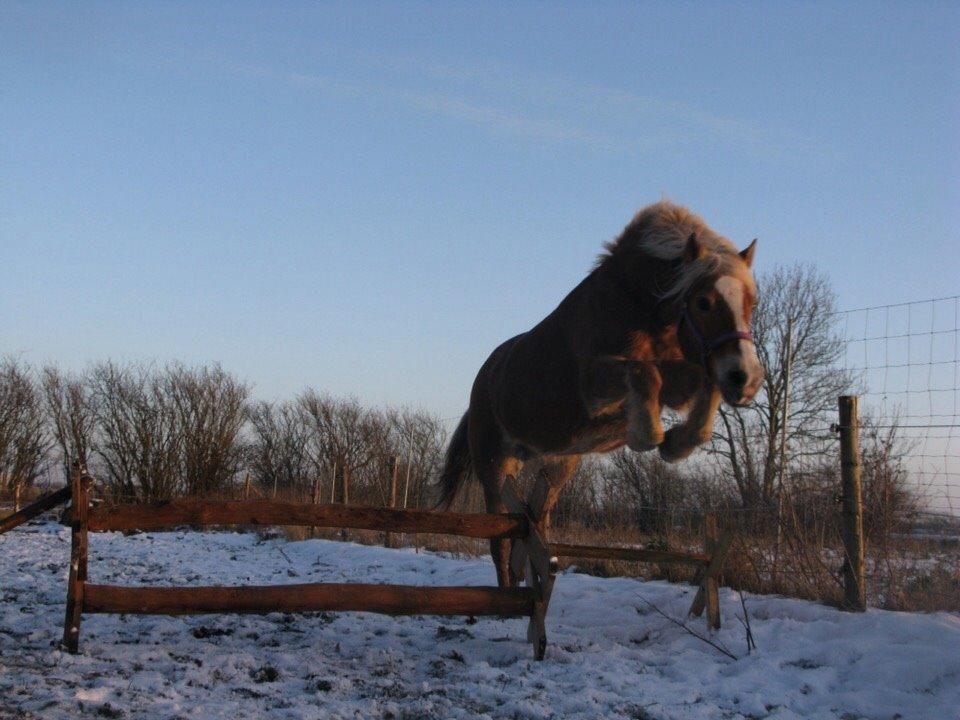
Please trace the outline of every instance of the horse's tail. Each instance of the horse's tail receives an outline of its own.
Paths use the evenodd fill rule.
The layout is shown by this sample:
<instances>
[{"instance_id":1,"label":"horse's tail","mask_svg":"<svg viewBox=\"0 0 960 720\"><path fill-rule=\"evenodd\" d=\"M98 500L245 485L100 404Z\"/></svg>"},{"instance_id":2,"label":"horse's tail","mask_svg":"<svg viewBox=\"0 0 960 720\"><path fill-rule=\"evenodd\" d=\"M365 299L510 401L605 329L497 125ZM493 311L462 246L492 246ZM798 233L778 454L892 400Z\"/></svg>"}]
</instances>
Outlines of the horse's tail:
<instances>
[{"instance_id":1,"label":"horse's tail","mask_svg":"<svg viewBox=\"0 0 960 720\"><path fill-rule=\"evenodd\" d=\"M468 413L465 413L456 428L447 447L444 466L438 482L439 498L436 508L449 509L455 498L460 488L466 480L472 469L472 465L468 442Z\"/></svg>"}]
</instances>

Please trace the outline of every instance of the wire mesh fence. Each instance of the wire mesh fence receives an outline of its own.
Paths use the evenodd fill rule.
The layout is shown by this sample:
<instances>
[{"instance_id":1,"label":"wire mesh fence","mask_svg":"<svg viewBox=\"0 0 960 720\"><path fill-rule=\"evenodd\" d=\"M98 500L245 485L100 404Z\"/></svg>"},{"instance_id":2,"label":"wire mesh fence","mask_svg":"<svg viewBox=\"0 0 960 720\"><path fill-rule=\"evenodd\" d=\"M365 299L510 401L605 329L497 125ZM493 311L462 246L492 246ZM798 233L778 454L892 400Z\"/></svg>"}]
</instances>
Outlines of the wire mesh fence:
<instances>
[{"instance_id":1,"label":"wire mesh fence","mask_svg":"<svg viewBox=\"0 0 960 720\"><path fill-rule=\"evenodd\" d=\"M844 344L844 367L859 375L859 394L869 423L878 430L894 430L899 438L910 488L915 495L920 509L934 515L960 516L960 351L960 295L919 301L861 308L837 313L836 322Z\"/></svg>"}]
</instances>

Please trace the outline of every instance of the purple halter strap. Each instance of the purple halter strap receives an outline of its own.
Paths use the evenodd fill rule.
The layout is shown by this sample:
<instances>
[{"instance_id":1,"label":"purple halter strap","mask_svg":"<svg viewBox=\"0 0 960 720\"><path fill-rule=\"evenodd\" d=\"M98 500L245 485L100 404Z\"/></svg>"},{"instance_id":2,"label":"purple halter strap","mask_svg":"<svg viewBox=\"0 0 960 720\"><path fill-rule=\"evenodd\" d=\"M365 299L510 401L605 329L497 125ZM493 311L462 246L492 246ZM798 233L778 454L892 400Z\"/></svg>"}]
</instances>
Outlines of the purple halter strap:
<instances>
[{"instance_id":1,"label":"purple halter strap","mask_svg":"<svg viewBox=\"0 0 960 720\"><path fill-rule=\"evenodd\" d=\"M701 362L705 368L709 357L718 347L727 342L733 340L744 340L753 343L754 339L753 335L749 332L737 331L732 331L711 339L706 340L690 316L685 301L679 321L677 323L678 332L685 321L700 346L701 352Z\"/></svg>"}]
</instances>

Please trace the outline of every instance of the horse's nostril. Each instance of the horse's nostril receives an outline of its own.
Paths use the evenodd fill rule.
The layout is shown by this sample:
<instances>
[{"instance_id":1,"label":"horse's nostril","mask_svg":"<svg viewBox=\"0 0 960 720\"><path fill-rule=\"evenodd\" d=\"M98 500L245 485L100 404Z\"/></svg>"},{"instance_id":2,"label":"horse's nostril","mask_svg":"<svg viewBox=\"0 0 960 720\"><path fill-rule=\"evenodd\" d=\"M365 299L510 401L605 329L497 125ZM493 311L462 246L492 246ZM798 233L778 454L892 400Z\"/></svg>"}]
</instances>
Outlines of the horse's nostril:
<instances>
[{"instance_id":1,"label":"horse's nostril","mask_svg":"<svg viewBox=\"0 0 960 720\"><path fill-rule=\"evenodd\" d=\"M740 388L744 387L748 379L747 373L739 369L728 371L727 378L729 383L734 386Z\"/></svg>"}]
</instances>

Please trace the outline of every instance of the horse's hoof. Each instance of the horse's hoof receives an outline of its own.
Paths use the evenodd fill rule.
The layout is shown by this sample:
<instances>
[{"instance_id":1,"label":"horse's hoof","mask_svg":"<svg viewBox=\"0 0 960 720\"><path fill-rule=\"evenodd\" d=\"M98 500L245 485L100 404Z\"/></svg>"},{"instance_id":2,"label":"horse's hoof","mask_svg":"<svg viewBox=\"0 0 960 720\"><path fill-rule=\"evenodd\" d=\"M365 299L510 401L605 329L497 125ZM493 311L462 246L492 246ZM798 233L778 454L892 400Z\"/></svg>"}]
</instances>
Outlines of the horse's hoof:
<instances>
[{"instance_id":1,"label":"horse's hoof","mask_svg":"<svg viewBox=\"0 0 960 720\"><path fill-rule=\"evenodd\" d=\"M661 459L668 463L674 463L689 457L695 449L697 445L691 445L683 439L681 433L676 432L677 428L671 428L665 435L664 441L658 447Z\"/></svg>"},{"instance_id":2,"label":"horse's hoof","mask_svg":"<svg viewBox=\"0 0 960 720\"><path fill-rule=\"evenodd\" d=\"M636 452L642 452L655 449L663 443L664 439L664 435L662 431L659 435L652 437L629 433L626 438L626 443L628 448Z\"/></svg>"}]
</instances>

